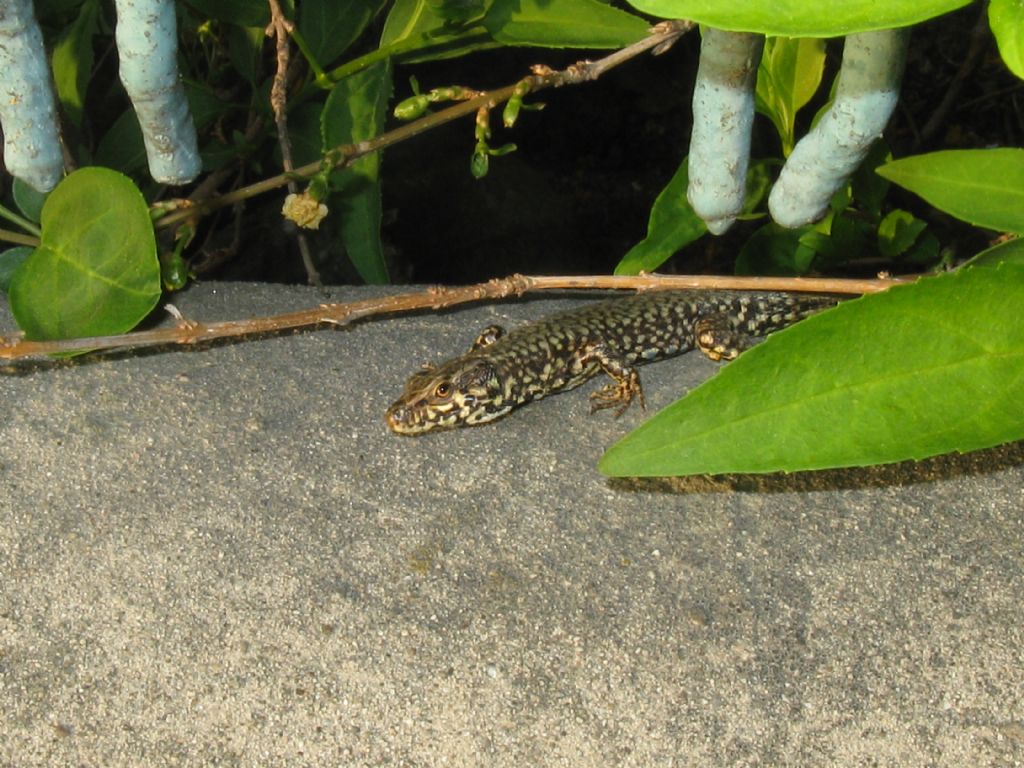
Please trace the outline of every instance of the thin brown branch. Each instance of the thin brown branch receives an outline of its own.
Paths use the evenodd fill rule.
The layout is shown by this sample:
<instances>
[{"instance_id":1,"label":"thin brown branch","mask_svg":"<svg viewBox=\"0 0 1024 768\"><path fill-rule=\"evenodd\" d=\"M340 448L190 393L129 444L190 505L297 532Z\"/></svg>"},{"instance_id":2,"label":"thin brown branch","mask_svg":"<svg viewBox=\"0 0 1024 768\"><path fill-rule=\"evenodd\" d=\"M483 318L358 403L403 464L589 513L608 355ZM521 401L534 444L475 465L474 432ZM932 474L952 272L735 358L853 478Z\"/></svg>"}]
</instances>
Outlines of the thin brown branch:
<instances>
[{"instance_id":1,"label":"thin brown branch","mask_svg":"<svg viewBox=\"0 0 1024 768\"><path fill-rule=\"evenodd\" d=\"M324 305L294 312L253 319L208 323L182 318L170 304L167 309L179 319L176 326L119 335L56 341L30 341L16 335L0 338L0 359L12 360L75 352L147 347L161 345L189 345L217 340L270 334L302 328L309 329L324 325L343 326L360 319L429 309L438 310L465 303L502 299L530 292L575 289L649 290L674 288L751 290L848 294L875 293L898 284L909 282L910 278L895 279L849 280L822 278L784 278L705 276L666 276L650 274L638 276L517 276L462 287L432 288L393 296Z\"/></svg>"},{"instance_id":2,"label":"thin brown branch","mask_svg":"<svg viewBox=\"0 0 1024 768\"><path fill-rule=\"evenodd\" d=\"M293 170L292 146L290 140L287 119L287 79L289 67L289 42L293 24L285 17L278 0L268 0L271 14L271 19L265 33L274 39L276 52L276 69L271 88L270 97L278 138L278 142L282 155L282 166L286 174ZM321 286L321 280L312 258L307 239L301 230L296 233L296 240L307 276L307 282L312 285ZM298 186L294 178L290 178L287 183L288 191L293 194L298 193Z\"/></svg>"},{"instance_id":3,"label":"thin brown branch","mask_svg":"<svg viewBox=\"0 0 1024 768\"><path fill-rule=\"evenodd\" d=\"M595 80L608 70L648 51L661 53L693 27L692 23L680 21L659 22L648 37L598 60L579 62L559 72L542 67L535 68L534 74L524 79L531 93L547 89ZM464 116L475 114L481 108L492 108L512 97L520 83L487 92L384 133L370 140L337 147L333 152L339 157L335 167L345 167L360 157L386 148ZM308 178L321 170L321 162L315 162L236 190L219 197L195 203L190 209L170 212L155 223L159 227L172 226L189 217L203 215L215 210L281 187L296 178Z\"/></svg>"},{"instance_id":4,"label":"thin brown branch","mask_svg":"<svg viewBox=\"0 0 1024 768\"><path fill-rule=\"evenodd\" d=\"M293 166L286 114L287 99L286 84L289 56L288 44L291 24L284 14L278 0L268 0L271 18L265 32L266 36L270 37L275 41L276 68L270 93L270 101L278 134L278 139L282 154L282 164L286 172L291 171Z\"/></svg>"}]
</instances>

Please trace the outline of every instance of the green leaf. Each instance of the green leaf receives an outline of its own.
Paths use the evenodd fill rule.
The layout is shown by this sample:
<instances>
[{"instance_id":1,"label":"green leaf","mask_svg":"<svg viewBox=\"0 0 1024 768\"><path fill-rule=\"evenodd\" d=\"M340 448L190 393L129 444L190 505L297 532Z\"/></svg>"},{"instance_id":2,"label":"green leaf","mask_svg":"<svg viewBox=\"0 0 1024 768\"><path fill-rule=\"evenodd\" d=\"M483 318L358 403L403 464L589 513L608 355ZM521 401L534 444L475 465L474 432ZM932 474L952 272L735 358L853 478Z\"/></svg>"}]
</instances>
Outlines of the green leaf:
<instances>
[{"instance_id":1,"label":"green leaf","mask_svg":"<svg viewBox=\"0 0 1024 768\"><path fill-rule=\"evenodd\" d=\"M309 46L313 55L321 66L326 66L340 55L357 39L384 4L384 0L304 0L299 5L298 28Z\"/></svg>"},{"instance_id":2,"label":"green leaf","mask_svg":"<svg viewBox=\"0 0 1024 768\"><path fill-rule=\"evenodd\" d=\"M595 0L495 0L482 22L496 40L507 45L536 46L558 48L617 48L626 46L646 36L650 25L643 19Z\"/></svg>"},{"instance_id":3,"label":"green leaf","mask_svg":"<svg viewBox=\"0 0 1024 768\"><path fill-rule=\"evenodd\" d=\"M1009 69L1019 78L1024 78L1024 5L1018 0L991 0L988 11L990 27L996 39L1001 56Z\"/></svg>"},{"instance_id":4,"label":"green leaf","mask_svg":"<svg viewBox=\"0 0 1024 768\"><path fill-rule=\"evenodd\" d=\"M757 159L751 158L747 173L745 195L742 217L749 217L760 215L755 213L759 209L763 210L763 205L768 198L771 189L773 177L775 173L773 169L782 164L781 160L767 159Z\"/></svg>"},{"instance_id":5,"label":"green leaf","mask_svg":"<svg viewBox=\"0 0 1024 768\"><path fill-rule=\"evenodd\" d=\"M760 275L797 276L805 274L809 269L818 249L815 245L821 238L816 236L816 229L811 225L794 229L784 228L774 223L768 223L752 234L744 244L737 257L734 271L738 275Z\"/></svg>"},{"instance_id":6,"label":"green leaf","mask_svg":"<svg viewBox=\"0 0 1024 768\"><path fill-rule=\"evenodd\" d=\"M367 283L380 284L389 282L380 236L381 215L380 154L375 153L361 158L348 167L331 173L331 186L336 191L331 197L329 208L338 213L340 238L344 247L360 275ZM322 116L322 131L325 150L341 145L367 140L381 132L385 123L386 109L392 86L390 62L385 60L339 82L328 97Z\"/></svg>"},{"instance_id":7,"label":"green leaf","mask_svg":"<svg viewBox=\"0 0 1024 768\"><path fill-rule=\"evenodd\" d=\"M129 108L117 118L99 142L94 160L96 164L114 169L126 174L138 172L147 167L147 159L141 130L134 110Z\"/></svg>"},{"instance_id":8,"label":"green leaf","mask_svg":"<svg viewBox=\"0 0 1024 768\"><path fill-rule=\"evenodd\" d=\"M1003 265L1010 265L1016 267L1024 268L1024 240L1012 240L998 245L981 252L967 262L966 266L979 266L989 268L999 267Z\"/></svg>"},{"instance_id":9,"label":"green leaf","mask_svg":"<svg viewBox=\"0 0 1024 768\"><path fill-rule=\"evenodd\" d=\"M906 266L908 271L922 271L926 265L933 269L943 255L943 251L940 242L934 234L926 230L908 249L899 254L899 263Z\"/></svg>"},{"instance_id":10,"label":"green leaf","mask_svg":"<svg viewBox=\"0 0 1024 768\"><path fill-rule=\"evenodd\" d=\"M447 23L446 18L435 9L434 5L424 0L396 0L386 18L380 42L381 47L393 46L404 41L425 36L443 29Z\"/></svg>"},{"instance_id":11,"label":"green leaf","mask_svg":"<svg viewBox=\"0 0 1024 768\"><path fill-rule=\"evenodd\" d=\"M482 17L486 10L486 5L490 3L483 0L433 0L432 4L438 14L451 24L463 24Z\"/></svg>"},{"instance_id":12,"label":"green leaf","mask_svg":"<svg viewBox=\"0 0 1024 768\"><path fill-rule=\"evenodd\" d=\"M52 66L55 87L61 104L73 124L80 127L86 90L93 65L93 36L98 32L99 4L94 0L86 0L80 7L78 15L61 36L54 47L52 55Z\"/></svg>"},{"instance_id":13,"label":"green leaf","mask_svg":"<svg viewBox=\"0 0 1024 768\"><path fill-rule=\"evenodd\" d=\"M910 249L927 226L926 222L916 218L907 211L899 210L893 210L881 222L878 229L878 243L880 252L887 258L895 258Z\"/></svg>"},{"instance_id":14,"label":"green leaf","mask_svg":"<svg viewBox=\"0 0 1024 768\"><path fill-rule=\"evenodd\" d=\"M889 0L881 4L875 0L834 0L830 2L811 3L804 0L775 0L771 2L752 2L748 0L629 0L631 5L645 13L664 18L688 19L724 30L754 32L787 37L830 37L866 31L887 29L915 24L967 5L970 0Z\"/></svg>"},{"instance_id":15,"label":"green leaf","mask_svg":"<svg viewBox=\"0 0 1024 768\"><path fill-rule=\"evenodd\" d=\"M36 190L23 180L15 178L12 184L12 193L19 210L29 220L36 223L40 222L42 207L45 202L47 195Z\"/></svg>"},{"instance_id":16,"label":"green leaf","mask_svg":"<svg viewBox=\"0 0 1024 768\"><path fill-rule=\"evenodd\" d=\"M403 63L412 63L456 57L475 51L499 46L482 27L466 22L453 24L441 5L430 0L396 0L386 19L380 43L380 48L400 54Z\"/></svg>"},{"instance_id":17,"label":"green leaf","mask_svg":"<svg viewBox=\"0 0 1024 768\"><path fill-rule=\"evenodd\" d=\"M646 238L631 248L615 268L615 275L635 275L642 271L655 271L678 250L702 236L707 230L703 222L695 213L686 198L688 179L688 163L685 157L667 186L659 193L651 209Z\"/></svg>"},{"instance_id":18,"label":"green leaf","mask_svg":"<svg viewBox=\"0 0 1024 768\"><path fill-rule=\"evenodd\" d=\"M8 293L14 273L28 257L34 249L27 246L16 246L0 252L0 292Z\"/></svg>"},{"instance_id":19,"label":"green leaf","mask_svg":"<svg viewBox=\"0 0 1024 768\"><path fill-rule=\"evenodd\" d=\"M299 167L319 160L322 156L322 136L321 125L323 104L315 101L308 101L297 105L288 112L288 124L289 136L292 146L292 153L294 166Z\"/></svg>"},{"instance_id":20,"label":"green leaf","mask_svg":"<svg viewBox=\"0 0 1024 768\"><path fill-rule=\"evenodd\" d=\"M190 111L197 130L201 130L219 119L224 119L233 108L241 112L241 106L225 101L223 93L219 92L205 83L185 80L183 84Z\"/></svg>"},{"instance_id":21,"label":"green leaf","mask_svg":"<svg viewBox=\"0 0 1024 768\"><path fill-rule=\"evenodd\" d=\"M16 271L10 287L10 305L16 320L28 339L58 339L122 333L132 328L152 310L161 295L160 273L153 230L147 204L130 179L106 168L85 168L68 175L50 194L42 210L42 242Z\"/></svg>"},{"instance_id":22,"label":"green leaf","mask_svg":"<svg viewBox=\"0 0 1024 768\"><path fill-rule=\"evenodd\" d=\"M380 47L392 46L407 40L438 34L446 28L450 28L449 21L437 5L426 0L396 0L386 18L380 42Z\"/></svg>"},{"instance_id":23,"label":"green leaf","mask_svg":"<svg viewBox=\"0 0 1024 768\"><path fill-rule=\"evenodd\" d=\"M954 451L965 452L1024 438L1024 324L1019 322L1019 309L1024 303L1024 241L1013 241L995 250L1002 251L958 270L848 302L777 334L728 365L713 378L612 446L600 463L600 470L611 475L673 475L716 473L792 471L866 465L921 458Z\"/></svg>"},{"instance_id":24,"label":"green leaf","mask_svg":"<svg viewBox=\"0 0 1024 768\"><path fill-rule=\"evenodd\" d=\"M875 172L878 167L892 159L891 152L887 143L883 138L874 143L865 159L857 169L851 179L851 185L853 197L857 202L858 207L870 213L876 217L880 216L884 200L890 186L889 182Z\"/></svg>"},{"instance_id":25,"label":"green leaf","mask_svg":"<svg viewBox=\"0 0 1024 768\"><path fill-rule=\"evenodd\" d=\"M226 36L228 56L232 66L246 81L255 87L260 85L259 80L266 75L261 68L261 56L264 42L266 38L265 26L241 26L233 24L227 27Z\"/></svg>"},{"instance_id":26,"label":"green leaf","mask_svg":"<svg viewBox=\"0 0 1024 768\"><path fill-rule=\"evenodd\" d=\"M816 256L808 266L807 272L813 270L826 272L836 270L839 266L874 253L877 243L876 224L844 211L833 216L828 229L828 236L814 245Z\"/></svg>"},{"instance_id":27,"label":"green leaf","mask_svg":"<svg viewBox=\"0 0 1024 768\"><path fill-rule=\"evenodd\" d=\"M950 150L909 157L894 161L878 168L880 175L920 196L936 207L972 224L1000 231L1024 233L1024 149L1002 148L974 150Z\"/></svg>"},{"instance_id":28,"label":"green leaf","mask_svg":"<svg viewBox=\"0 0 1024 768\"><path fill-rule=\"evenodd\" d=\"M782 140L783 154L788 157L795 144L795 121L797 113L813 96L820 85L824 71L825 53L824 41L817 38L769 38L766 42L758 73L756 92L756 109L771 119Z\"/></svg>"}]
</instances>

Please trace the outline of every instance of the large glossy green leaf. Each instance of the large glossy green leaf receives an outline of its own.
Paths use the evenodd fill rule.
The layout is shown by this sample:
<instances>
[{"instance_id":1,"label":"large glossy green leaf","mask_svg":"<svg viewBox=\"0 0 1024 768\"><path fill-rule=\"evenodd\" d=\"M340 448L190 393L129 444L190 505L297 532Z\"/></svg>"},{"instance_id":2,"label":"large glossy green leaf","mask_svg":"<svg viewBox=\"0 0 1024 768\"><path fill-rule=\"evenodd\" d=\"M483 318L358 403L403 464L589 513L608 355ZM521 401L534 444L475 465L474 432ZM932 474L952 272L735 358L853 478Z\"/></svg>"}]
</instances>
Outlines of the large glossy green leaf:
<instances>
[{"instance_id":1,"label":"large glossy green leaf","mask_svg":"<svg viewBox=\"0 0 1024 768\"><path fill-rule=\"evenodd\" d=\"M1019 78L1024 78L1024 5L1018 0L991 0L989 7L989 23L998 45L1001 56L1009 69Z\"/></svg>"},{"instance_id":2,"label":"large glossy green leaf","mask_svg":"<svg viewBox=\"0 0 1024 768\"><path fill-rule=\"evenodd\" d=\"M970 223L999 231L1024 232L1024 149L1000 148L975 150L950 150L903 158L879 167L876 171L885 178L910 190L938 208Z\"/></svg>"},{"instance_id":3,"label":"large glossy green leaf","mask_svg":"<svg viewBox=\"0 0 1024 768\"><path fill-rule=\"evenodd\" d=\"M722 369L719 374L612 446L599 465L605 474L650 476L719 473L789 471L874 464L920 458L955 451L965 452L1024 438L1024 325L1018 316L1024 303L1024 241L1013 241L960 270L843 304L779 333Z\"/></svg>"},{"instance_id":4,"label":"large glossy green leaf","mask_svg":"<svg viewBox=\"0 0 1024 768\"><path fill-rule=\"evenodd\" d=\"M47 198L41 214L42 242L16 271L9 290L11 309L20 327L29 339L57 339L121 333L132 328L152 310L161 295L160 274L153 229L146 202L132 181L118 173L104 168L84 168L66 177Z\"/></svg>"},{"instance_id":5,"label":"large glossy green leaf","mask_svg":"<svg viewBox=\"0 0 1024 768\"><path fill-rule=\"evenodd\" d=\"M562 48L616 48L626 46L646 36L650 25L645 20L596 0L495 0L482 22L496 40L505 44Z\"/></svg>"},{"instance_id":6,"label":"large glossy green leaf","mask_svg":"<svg viewBox=\"0 0 1024 768\"><path fill-rule=\"evenodd\" d=\"M968 4L969 0L854 0L833 0L829 2L808 2L804 0L775 0L768 2L745 0L629 0L630 4L643 12L664 18L683 18L725 30L754 32L791 37L828 37L873 30L894 28L918 23Z\"/></svg>"},{"instance_id":7,"label":"large glossy green leaf","mask_svg":"<svg viewBox=\"0 0 1024 768\"><path fill-rule=\"evenodd\" d=\"M649 219L647 236L628 251L614 270L616 275L634 275L644 271L654 271L677 251L706 233L706 226L693 210L686 198L688 179L688 160L684 158L668 185L660 192L652 207Z\"/></svg>"},{"instance_id":8,"label":"large glossy green leaf","mask_svg":"<svg viewBox=\"0 0 1024 768\"><path fill-rule=\"evenodd\" d=\"M380 154L375 153L361 158L348 167L331 174L332 193L329 208L339 216L338 227L343 246L363 279L368 283L385 283L389 281L380 238L381 211ZM324 149L371 139L383 130L385 113L392 86L390 62L385 60L340 81L331 92L321 115Z\"/></svg>"}]
</instances>

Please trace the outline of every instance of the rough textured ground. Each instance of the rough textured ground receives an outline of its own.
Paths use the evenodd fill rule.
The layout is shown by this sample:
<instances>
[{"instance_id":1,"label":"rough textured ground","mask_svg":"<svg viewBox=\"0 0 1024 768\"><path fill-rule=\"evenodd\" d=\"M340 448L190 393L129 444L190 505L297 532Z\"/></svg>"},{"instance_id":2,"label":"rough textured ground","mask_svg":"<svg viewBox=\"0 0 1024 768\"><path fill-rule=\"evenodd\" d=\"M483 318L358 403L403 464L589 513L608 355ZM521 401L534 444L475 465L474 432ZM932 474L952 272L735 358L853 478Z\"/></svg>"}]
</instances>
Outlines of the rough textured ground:
<instances>
[{"instance_id":1,"label":"rough textured ground","mask_svg":"<svg viewBox=\"0 0 1024 768\"><path fill-rule=\"evenodd\" d=\"M4 415L0 426L0 765L451 766L1012 766L1024 764L1024 502L1021 446L913 465L802 476L612 483L593 469L601 451L642 417L588 417L584 391L548 399L488 427L408 440L387 433L381 415L412 367L462 349L487 323L539 316L564 303L547 300L411 318L199 350L164 352L7 372L0 379ZM174 303L197 319L234 318L313 306L325 297L314 290L222 284L197 286ZM712 373L715 365L691 355L642 370L649 404L659 408Z\"/></svg>"}]
</instances>

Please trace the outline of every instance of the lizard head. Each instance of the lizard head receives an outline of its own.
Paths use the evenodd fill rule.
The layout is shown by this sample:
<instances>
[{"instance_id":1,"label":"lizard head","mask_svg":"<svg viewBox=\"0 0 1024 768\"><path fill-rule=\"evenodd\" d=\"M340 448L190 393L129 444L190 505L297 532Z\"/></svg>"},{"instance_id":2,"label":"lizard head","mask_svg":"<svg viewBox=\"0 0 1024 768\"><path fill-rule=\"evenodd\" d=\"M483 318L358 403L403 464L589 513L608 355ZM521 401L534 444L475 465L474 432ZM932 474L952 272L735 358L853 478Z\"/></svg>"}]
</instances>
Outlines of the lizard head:
<instances>
[{"instance_id":1,"label":"lizard head","mask_svg":"<svg viewBox=\"0 0 1024 768\"><path fill-rule=\"evenodd\" d=\"M484 423L499 417L511 410L513 405L504 395L500 380L493 366L487 360L466 356L438 366L427 365L408 379L402 394L386 411L386 421L390 429L399 434L414 435L440 428L447 428Z\"/></svg>"}]
</instances>

